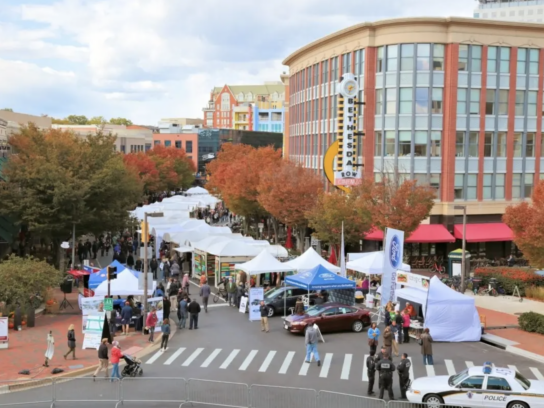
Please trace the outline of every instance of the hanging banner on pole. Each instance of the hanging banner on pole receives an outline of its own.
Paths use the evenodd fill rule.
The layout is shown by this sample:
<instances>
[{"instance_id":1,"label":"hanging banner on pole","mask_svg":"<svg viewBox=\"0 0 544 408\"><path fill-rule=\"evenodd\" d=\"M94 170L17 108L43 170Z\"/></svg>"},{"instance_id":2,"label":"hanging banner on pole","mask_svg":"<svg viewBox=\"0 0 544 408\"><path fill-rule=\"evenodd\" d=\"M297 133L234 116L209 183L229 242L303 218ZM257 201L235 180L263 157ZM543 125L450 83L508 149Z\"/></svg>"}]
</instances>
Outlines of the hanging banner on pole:
<instances>
[{"instance_id":1,"label":"hanging banner on pole","mask_svg":"<svg viewBox=\"0 0 544 408\"><path fill-rule=\"evenodd\" d=\"M381 291L381 304L384 305L388 302L396 300L396 295L397 281L396 274L398 269L401 268L403 259L404 231L387 228L386 231L386 237L384 249L384 260Z\"/></svg>"},{"instance_id":2,"label":"hanging banner on pole","mask_svg":"<svg viewBox=\"0 0 544 408\"><path fill-rule=\"evenodd\" d=\"M253 321L256 320L260 320L261 317L260 312L260 303L264 298L264 290L261 286L261 288L250 288L249 295L249 300L250 304L249 307L249 320Z\"/></svg>"}]
</instances>

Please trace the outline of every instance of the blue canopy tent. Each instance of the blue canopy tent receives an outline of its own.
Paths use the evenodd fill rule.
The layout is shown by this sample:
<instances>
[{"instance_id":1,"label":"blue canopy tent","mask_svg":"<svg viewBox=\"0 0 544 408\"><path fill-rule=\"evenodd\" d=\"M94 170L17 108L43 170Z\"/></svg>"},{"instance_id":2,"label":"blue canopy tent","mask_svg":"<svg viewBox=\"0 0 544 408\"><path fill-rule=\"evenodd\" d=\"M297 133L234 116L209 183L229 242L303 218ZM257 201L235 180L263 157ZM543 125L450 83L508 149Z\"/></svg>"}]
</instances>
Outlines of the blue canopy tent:
<instances>
[{"instance_id":1,"label":"blue canopy tent","mask_svg":"<svg viewBox=\"0 0 544 408\"><path fill-rule=\"evenodd\" d=\"M96 289L101 283L107 279L107 267L117 267L117 273L121 272L128 268L116 260L111 263L111 264L97 272L90 275L89 280L89 289ZM134 276L138 278L138 272L129 269Z\"/></svg>"}]
</instances>

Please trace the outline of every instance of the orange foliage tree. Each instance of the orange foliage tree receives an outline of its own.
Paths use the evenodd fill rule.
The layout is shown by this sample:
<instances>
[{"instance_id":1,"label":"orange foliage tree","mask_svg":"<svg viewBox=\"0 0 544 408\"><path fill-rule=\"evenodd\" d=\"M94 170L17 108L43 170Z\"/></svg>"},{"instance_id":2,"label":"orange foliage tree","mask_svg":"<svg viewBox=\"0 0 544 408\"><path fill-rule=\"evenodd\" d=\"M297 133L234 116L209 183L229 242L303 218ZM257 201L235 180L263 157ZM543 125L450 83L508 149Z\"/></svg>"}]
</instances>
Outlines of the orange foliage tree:
<instances>
[{"instance_id":1,"label":"orange foliage tree","mask_svg":"<svg viewBox=\"0 0 544 408\"><path fill-rule=\"evenodd\" d=\"M126 167L134 171L139 177L143 185L144 192L148 193L161 191L160 188L163 187L160 182L159 173L154 162L151 157L143 152L124 154L123 159Z\"/></svg>"},{"instance_id":2,"label":"orange foliage tree","mask_svg":"<svg viewBox=\"0 0 544 408\"><path fill-rule=\"evenodd\" d=\"M514 234L514 241L532 266L540 268L544 266L544 181L540 181L535 187L532 197L532 203L525 202L515 205L509 206L506 210L503 216L503 220L512 230Z\"/></svg>"}]
</instances>

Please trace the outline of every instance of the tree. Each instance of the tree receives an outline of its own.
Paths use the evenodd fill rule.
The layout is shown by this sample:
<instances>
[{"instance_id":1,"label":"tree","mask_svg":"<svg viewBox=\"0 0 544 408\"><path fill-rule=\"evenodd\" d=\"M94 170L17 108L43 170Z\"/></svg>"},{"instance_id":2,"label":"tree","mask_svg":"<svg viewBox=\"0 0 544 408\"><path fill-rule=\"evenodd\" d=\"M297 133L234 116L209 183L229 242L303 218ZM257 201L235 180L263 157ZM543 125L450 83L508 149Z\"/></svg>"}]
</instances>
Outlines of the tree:
<instances>
[{"instance_id":1,"label":"tree","mask_svg":"<svg viewBox=\"0 0 544 408\"><path fill-rule=\"evenodd\" d=\"M161 184L160 176L154 160L147 154L143 152L124 154L123 158L125 165L133 171L137 173L143 184L143 189L144 193L153 193L165 190L166 187Z\"/></svg>"},{"instance_id":2,"label":"tree","mask_svg":"<svg viewBox=\"0 0 544 408\"><path fill-rule=\"evenodd\" d=\"M129 119L118 117L120 118L111 118L109 122L110 123L116 125L122 125L129 126L133 125L132 121L128 120Z\"/></svg>"},{"instance_id":3,"label":"tree","mask_svg":"<svg viewBox=\"0 0 544 408\"><path fill-rule=\"evenodd\" d=\"M70 115L65 119L67 120L72 124L81 125L85 125L89 123L87 117L84 115Z\"/></svg>"},{"instance_id":4,"label":"tree","mask_svg":"<svg viewBox=\"0 0 544 408\"><path fill-rule=\"evenodd\" d=\"M187 188L193 185L196 168L193 161L188 158L184 150L171 147L167 147L158 145L146 153L154 162L158 173L160 190L174 190L180 188Z\"/></svg>"},{"instance_id":5,"label":"tree","mask_svg":"<svg viewBox=\"0 0 544 408\"><path fill-rule=\"evenodd\" d=\"M69 125L74 124L71 122L67 119L50 118L52 119L52 124L64 124Z\"/></svg>"},{"instance_id":6,"label":"tree","mask_svg":"<svg viewBox=\"0 0 544 408\"><path fill-rule=\"evenodd\" d=\"M1 109L2 111L13 112L13 109L11 108L5 108Z\"/></svg>"},{"instance_id":7,"label":"tree","mask_svg":"<svg viewBox=\"0 0 544 408\"><path fill-rule=\"evenodd\" d=\"M107 123L107 120L102 116L95 116L88 120L88 124L97 125L103 125Z\"/></svg>"},{"instance_id":8,"label":"tree","mask_svg":"<svg viewBox=\"0 0 544 408\"><path fill-rule=\"evenodd\" d=\"M544 266L544 181L539 181L534 190L531 203L525 202L507 207L502 219L512 230L514 234L514 241L529 261L530 265L540 268Z\"/></svg>"},{"instance_id":9,"label":"tree","mask_svg":"<svg viewBox=\"0 0 544 408\"><path fill-rule=\"evenodd\" d=\"M10 143L18 154L11 156L4 169L6 181L0 184L0 201L5 211L20 222L27 225L38 235L52 240L60 255L60 243L70 237L74 223L80 233L93 233L97 235L104 231L114 231L126 227L129 218L127 213L135 207L142 195L142 185L135 172L128 170L123 163L123 157L114 151L115 137L100 133L84 138L75 135L71 132L55 129L41 130L32 124L21 129L19 134L11 135Z\"/></svg>"},{"instance_id":10,"label":"tree","mask_svg":"<svg viewBox=\"0 0 544 408\"><path fill-rule=\"evenodd\" d=\"M316 205L320 193L323 189L322 179L312 171L289 161L282 161L275 166L269 166L265 168L260 177L257 187L258 195L257 199L264 209L284 224L297 228L298 235L297 246L299 250L303 250L303 244L308 224L307 211Z\"/></svg>"}]
</instances>

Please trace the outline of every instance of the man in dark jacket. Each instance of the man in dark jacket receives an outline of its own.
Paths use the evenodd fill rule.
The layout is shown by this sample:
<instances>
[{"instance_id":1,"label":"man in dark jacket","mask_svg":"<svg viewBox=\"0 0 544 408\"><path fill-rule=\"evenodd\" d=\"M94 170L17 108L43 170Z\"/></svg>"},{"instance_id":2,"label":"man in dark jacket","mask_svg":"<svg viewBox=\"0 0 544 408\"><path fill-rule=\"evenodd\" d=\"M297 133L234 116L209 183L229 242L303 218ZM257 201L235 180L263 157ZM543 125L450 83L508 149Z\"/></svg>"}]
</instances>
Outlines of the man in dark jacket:
<instances>
[{"instance_id":1,"label":"man in dark jacket","mask_svg":"<svg viewBox=\"0 0 544 408\"><path fill-rule=\"evenodd\" d=\"M266 331L267 333L269 332L268 317L269 311L269 307L265 304L264 300L261 300L260 304L261 322L261 331Z\"/></svg>"},{"instance_id":2,"label":"man in dark jacket","mask_svg":"<svg viewBox=\"0 0 544 408\"><path fill-rule=\"evenodd\" d=\"M367 359L366 363L368 379L369 383L368 386L367 395L370 395L369 396L374 394L373 389L374 384L375 380L376 365L375 356L375 351L371 349L370 354L370 355Z\"/></svg>"},{"instance_id":3,"label":"man in dark jacket","mask_svg":"<svg viewBox=\"0 0 544 408\"><path fill-rule=\"evenodd\" d=\"M123 334L127 335L129 330L129 326L132 318L133 310L128 301L127 301L123 307L121 311L121 316L122 330Z\"/></svg>"},{"instance_id":4,"label":"man in dark jacket","mask_svg":"<svg viewBox=\"0 0 544 408\"><path fill-rule=\"evenodd\" d=\"M410 371L411 363L408 358L407 353L403 353L401 361L397 367L397 369L399 376L399 382L401 393L402 399L406 399L406 392L409 384L410 378Z\"/></svg>"},{"instance_id":5,"label":"man in dark jacket","mask_svg":"<svg viewBox=\"0 0 544 408\"><path fill-rule=\"evenodd\" d=\"M109 378L108 371L108 361L109 363L108 354L108 348L107 344L108 340L107 338L103 338L99 347L98 352L98 356L100 364L99 365L93 375L93 381L100 371L103 370L105 371L105 378Z\"/></svg>"},{"instance_id":6,"label":"man in dark jacket","mask_svg":"<svg viewBox=\"0 0 544 408\"><path fill-rule=\"evenodd\" d=\"M132 252L129 252L126 262L127 266L129 269L133 269L133 268L135 264L134 256L133 256Z\"/></svg>"},{"instance_id":7,"label":"man in dark jacket","mask_svg":"<svg viewBox=\"0 0 544 408\"><path fill-rule=\"evenodd\" d=\"M389 395L389 400L394 400L394 396L392 388L393 377L393 373L395 370L395 366L389 358L389 356L386 351L383 359L379 361L376 365L376 369L378 370L380 379L380 390L379 399L383 399L385 390L387 390Z\"/></svg>"},{"instance_id":8,"label":"man in dark jacket","mask_svg":"<svg viewBox=\"0 0 544 408\"><path fill-rule=\"evenodd\" d=\"M163 300L163 319L165 319L169 318L170 314L171 307L171 303L168 297L164 295Z\"/></svg>"},{"instance_id":9,"label":"man in dark jacket","mask_svg":"<svg viewBox=\"0 0 544 408\"><path fill-rule=\"evenodd\" d=\"M154 255L152 259L150 262L149 266L153 274L153 278L156 279L157 279L157 275L158 263L155 256Z\"/></svg>"},{"instance_id":10,"label":"man in dark jacket","mask_svg":"<svg viewBox=\"0 0 544 408\"><path fill-rule=\"evenodd\" d=\"M206 283L205 283L201 286L200 291L200 295L202 299L205 312L207 313L208 300L211 292L209 285Z\"/></svg>"},{"instance_id":11,"label":"man in dark jacket","mask_svg":"<svg viewBox=\"0 0 544 408\"><path fill-rule=\"evenodd\" d=\"M193 330L193 325L195 329L198 329L198 316L201 310L200 306L194 298L189 305L188 307L188 311L190 315L190 326L189 330Z\"/></svg>"}]
</instances>

